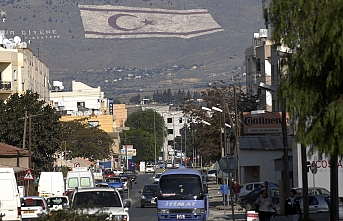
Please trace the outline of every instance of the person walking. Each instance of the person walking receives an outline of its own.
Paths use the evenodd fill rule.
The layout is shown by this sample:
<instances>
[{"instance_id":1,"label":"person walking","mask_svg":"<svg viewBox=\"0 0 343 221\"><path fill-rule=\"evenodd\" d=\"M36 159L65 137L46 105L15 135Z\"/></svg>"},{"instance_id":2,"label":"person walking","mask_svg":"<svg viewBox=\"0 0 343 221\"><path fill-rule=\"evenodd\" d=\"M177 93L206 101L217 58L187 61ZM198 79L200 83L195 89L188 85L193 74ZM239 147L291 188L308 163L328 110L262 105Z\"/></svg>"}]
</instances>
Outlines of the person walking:
<instances>
[{"instance_id":1,"label":"person walking","mask_svg":"<svg viewBox=\"0 0 343 221\"><path fill-rule=\"evenodd\" d=\"M293 189L291 189L289 193L289 197L286 199L285 208L285 214L287 217L289 221L298 221L299 217L302 217L302 213L299 201L295 196L296 195L296 191Z\"/></svg>"},{"instance_id":2,"label":"person walking","mask_svg":"<svg viewBox=\"0 0 343 221\"><path fill-rule=\"evenodd\" d=\"M228 184L227 186L226 181L224 178L222 184L220 187L220 191L223 197L223 204L224 206L227 205L228 201L228 197L229 189Z\"/></svg>"},{"instance_id":3,"label":"person walking","mask_svg":"<svg viewBox=\"0 0 343 221\"><path fill-rule=\"evenodd\" d=\"M258 213L259 221L270 221L271 213L271 208L277 213L275 206L269 197L268 198L267 191L262 189L260 197L255 201L255 207L258 211Z\"/></svg>"},{"instance_id":4,"label":"person walking","mask_svg":"<svg viewBox=\"0 0 343 221\"><path fill-rule=\"evenodd\" d=\"M265 181L264 184L264 188L263 186L262 190L266 190L268 197L272 202L273 192L272 190L269 186L269 185L268 181Z\"/></svg>"},{"instance_id":5,"label":"person walking","mask_svg":"<svg viewBox=\"0 0 343 221\"><path fill-rule=\"evenodd\" d=\"M232 186L232 191L234 199L234 204L237 205L239 195L241 186L240 186L236 180L234 180Z\"/></svg>"}]
</instances>

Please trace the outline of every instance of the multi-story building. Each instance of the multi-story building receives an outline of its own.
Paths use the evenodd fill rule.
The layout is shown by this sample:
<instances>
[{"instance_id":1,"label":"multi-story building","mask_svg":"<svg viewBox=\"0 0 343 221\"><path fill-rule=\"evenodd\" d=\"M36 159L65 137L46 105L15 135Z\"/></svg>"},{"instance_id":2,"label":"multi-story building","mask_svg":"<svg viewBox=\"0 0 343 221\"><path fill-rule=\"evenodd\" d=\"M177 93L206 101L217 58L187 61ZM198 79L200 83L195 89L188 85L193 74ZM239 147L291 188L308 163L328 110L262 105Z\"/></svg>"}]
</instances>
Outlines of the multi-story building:
<instances>
[{"instance_id":1,"label":"multi-story building","mask_svg":"<svg viewBox=\"0 0 343 221\"><path fill-rule=\"evenodd\" d=\"M34 54L27 46L25 42L21 42L20 38L16 36L13 41L8 39L4 35L4 30L0 30L0 99L6 99L15 93L23 94L28 90L39 93L39 99L45 100L48 104L49 100L49 70L45 63L36 56Z\"/></svg>"},{"instance_id":2,"label":"multi-story building","mask_svg":"<svg viewBox=\"0 0 343 221\"><path fill-rule=\"evenodd\" d=\"M257 95L259 100L258 109L263 110L272 111L273 103L273 92L259 88L260 81L271 86L272 80L272 69L274 68L272 62L272 42L268 38L268 34L267 29L260 29L258 33L254 33L253 41L253 45L245 50L246 74L246 93L248 94Z\"/></svg>"}]
</instances>

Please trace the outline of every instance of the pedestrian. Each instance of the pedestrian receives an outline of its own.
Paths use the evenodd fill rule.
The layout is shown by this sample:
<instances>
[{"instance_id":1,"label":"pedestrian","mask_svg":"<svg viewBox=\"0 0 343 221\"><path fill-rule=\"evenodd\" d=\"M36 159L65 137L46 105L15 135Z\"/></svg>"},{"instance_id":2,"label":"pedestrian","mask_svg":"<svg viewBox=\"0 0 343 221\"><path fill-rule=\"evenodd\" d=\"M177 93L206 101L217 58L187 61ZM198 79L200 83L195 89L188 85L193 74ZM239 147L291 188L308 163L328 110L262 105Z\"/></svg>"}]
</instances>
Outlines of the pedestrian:
<instances>
[{"instance_id":1,"label":"pedestrian","mask_svg":"<svg viewBox=\"0 0 343 221\"><path fill-rule=\"evenodd\" d=\"M266 190L262 190L260 195L258 199L255 202L255 207L258 212L259 221L270 221L271 213L271 209L273 209L276 213L277 215L277 211L274 204L268 196Z\"/></svg>"},{"instance_id":2,"label":"pedestrian","mask_svg":"<svg viewBox=\"0 0 343 221\"><path fill-rule=\"evenodd\" d=\"M295 196L296 195L296 191L293 189L291 189L289 193L289 197L286 199L285 208L285 214L287 217L289 221L298 221L299 217L302 217L302 213L299 201Z\"/></svg>"},{"instance_id":3,"label":"pedestrian","mask_svg":"<svg viewBox=\"0 0 343 221\"><path fill-rule=\"evenodd\" d=\"M262 190L266 190L268 197L272 201L273 192L271 188L270 189L268 181L265 181L264 184L264 188L263 186Z\"/></svg>"},{"instance_id":4,"label":"pedestrian","mask_svg":"<svg viewBox=\"0 0 343 221\"><path fill-rule=\"evenodd\" d=\"M241 186L238 184L237 180L234 180L232 186L232 191L234 199L234 204L237 205L239 195Z\"/></svg>"},{"instance_id":5,"label":"pedestrian","mask_svg":"<svg viewBox=\"0 0 343 221\"><path fill-rule=\"evenodd\" d=\"M223 182L221 186L220 187L220 191L222 195L223 199L223 204L224 206L227 205L228 201L228 197L229 189L228 185L226 183L225 179L223 179Z\"/></svg>"}]
</instances>

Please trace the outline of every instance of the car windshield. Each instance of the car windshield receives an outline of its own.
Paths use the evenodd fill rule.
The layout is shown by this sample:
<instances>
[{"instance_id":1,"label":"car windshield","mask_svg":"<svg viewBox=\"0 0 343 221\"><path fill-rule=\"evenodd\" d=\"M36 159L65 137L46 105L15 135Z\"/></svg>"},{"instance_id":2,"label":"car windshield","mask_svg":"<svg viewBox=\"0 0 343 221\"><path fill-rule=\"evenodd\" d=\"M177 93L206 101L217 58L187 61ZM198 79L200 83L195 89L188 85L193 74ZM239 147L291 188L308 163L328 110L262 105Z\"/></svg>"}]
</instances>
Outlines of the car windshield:
<instances>
[{"instance_id":1,"label":"car windshield","mask_svg":"<svg viewBox=\"0 0 343 221\"><path fill-rule=\"evenodd\" d=\"M22 205L20 206L25 207L39 206L43 207L44 205L44 203L42 199L34 199L30 198L26 198L22 201Z\"/></svg>"},{"instance_id":2,"label":"car windshield","mask_svg":"<svg viewBox=\"0 0 343 221\"><path fill-rule=\"evenodd\" d=\"M64 205L62 204L67 203L67 198L65 197L50 197L46 199L48 200L47 201L48 205Z\"/></svg>"},{"instance_id":3,"label":"car windshield","mask_svg":"<svg viewBox=\"0 0 343 221\"><path fill-rule=\"evenodd\" d=\"M200 176L184 174L184 175L180 174L176 174L174 175L166 175L160 178L159 184L161 189L159 193L159 199L202 199L204 194L203 195L201 180Z\"/></svg>"},{"instance_id":4,"label":"car windshield","mask_svg":"<svg viewBox=\"0 0 343 221\"><path fill-rule=\"evenodd\" d=\"M119 197L117 193L116 192L108 191L88 191L86 192L77 192L75 195L73 206L76 207L80 207L85 208L90 207L88 208L97 207L101 207L99 208L106 207L122 207L121 202Z\"/></svg>"},{"instance_id":5,"label":"car windshield","mask_svg":"<svg viewBox=\"0 0 343 221\"><path fill-rule=\"evenodd\" d=\"M106 182L121 182L121 179L119 178L113 177L115 178L108 178L107 177Z\"/></svg>"},{"instance_id":6,"label":"car windshield","mask_svg":"<svg viewBox=\"0 0 343 221\"><path fill-rule=\"evenodd\" d=\"M155 192L156 193L158 189L158 186L156 185L145 185L143 191L144 192L150 192L154 193Z\"/></svg>"}]
</instances>

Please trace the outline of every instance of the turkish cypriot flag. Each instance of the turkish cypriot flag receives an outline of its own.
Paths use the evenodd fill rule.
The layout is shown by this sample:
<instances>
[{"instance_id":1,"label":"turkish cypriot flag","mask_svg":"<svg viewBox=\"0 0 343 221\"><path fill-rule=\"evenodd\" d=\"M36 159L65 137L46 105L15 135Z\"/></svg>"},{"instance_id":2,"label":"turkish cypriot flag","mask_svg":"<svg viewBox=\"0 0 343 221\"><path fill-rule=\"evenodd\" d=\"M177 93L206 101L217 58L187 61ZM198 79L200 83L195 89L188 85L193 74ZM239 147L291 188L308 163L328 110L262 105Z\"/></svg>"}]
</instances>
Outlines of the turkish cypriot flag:
<instances>
[{"instance_id":1,"label":"turkish cypriot flag","mask_svg":"<svg viewBox=\"0 0 343 221\"><path fill-rule=\"evenodd\" d=\"M136 38L159 37L172 37L189 38L221 31L224 29L217 23L206 9L182 10L170 10L150 8L129 7L117 6L110 6L106 5L102 6L86 5L79 5L79 7L83 24L86 38Z\"/></svg>"}]
</instances>

